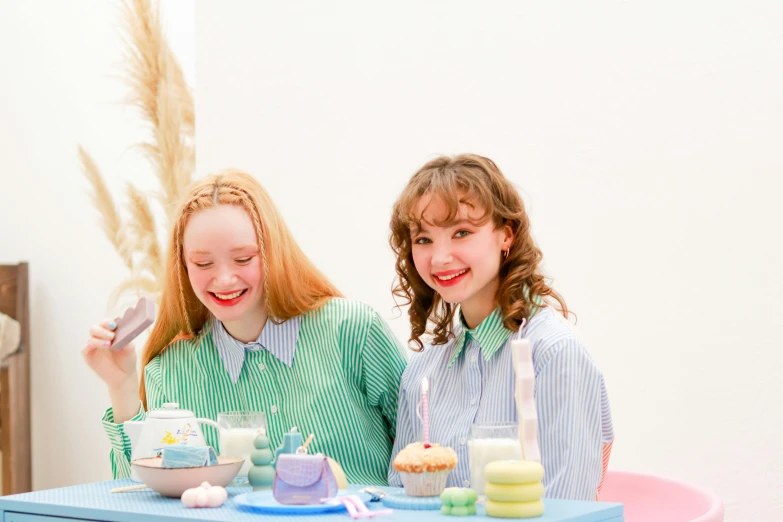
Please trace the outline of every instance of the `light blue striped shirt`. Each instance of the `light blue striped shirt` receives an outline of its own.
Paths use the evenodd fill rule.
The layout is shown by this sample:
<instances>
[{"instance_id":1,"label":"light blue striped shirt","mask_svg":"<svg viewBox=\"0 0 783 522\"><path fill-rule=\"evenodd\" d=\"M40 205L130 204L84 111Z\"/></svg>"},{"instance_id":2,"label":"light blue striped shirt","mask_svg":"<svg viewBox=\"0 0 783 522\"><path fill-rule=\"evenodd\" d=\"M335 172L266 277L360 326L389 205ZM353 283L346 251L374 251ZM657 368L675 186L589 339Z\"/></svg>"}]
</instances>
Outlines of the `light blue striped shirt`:
<instances>
[{"instance_id":1,"label":"light blue striped shirt","mask_svg":"<svg viewBox=\"0 0 783 522\"><path fill-rule=\"evenodd\" d=\"M469 487L470 478L467 440L472 424L493 425L517 423L517 411L514 396L514 377L509 340L522 337L531 341L536 378L535 395L539 425L539 435L546 497L588 500L595 500L602 480L605 459L614 437L608 399L602 375L573 331L557 317L551 307L543 307L516 333L503 327L501 311L497 309L474 330L469 330L457 320L454 328L455 336L444 345L426 345L424 351L413 355L401 381L396 437L391 460L408 444L422 439L422 423L417 414L422 377L430 378L429 407L430 440L457 451L458 464L448 477L447 487ZM399 474L390 465L389 484L401 486Z\"/></svg>"},{"instance_id":2,"label":"light blue striped shirt","mask_svg":"<svg viewBox=\"0 0 783 522\"><path fill-rule=\"evenodd\" d=\"M246 351L253 351L266 350L289 368L293 365L295 349L301 326L301 316L296 316L280 324L268 320L257 340L249 343L244 343L232 337L226 330L222 323L213 317L210 320L214 338L217 349L233 382L237 383L244 364Z\"/></svg>"}]
</instances>

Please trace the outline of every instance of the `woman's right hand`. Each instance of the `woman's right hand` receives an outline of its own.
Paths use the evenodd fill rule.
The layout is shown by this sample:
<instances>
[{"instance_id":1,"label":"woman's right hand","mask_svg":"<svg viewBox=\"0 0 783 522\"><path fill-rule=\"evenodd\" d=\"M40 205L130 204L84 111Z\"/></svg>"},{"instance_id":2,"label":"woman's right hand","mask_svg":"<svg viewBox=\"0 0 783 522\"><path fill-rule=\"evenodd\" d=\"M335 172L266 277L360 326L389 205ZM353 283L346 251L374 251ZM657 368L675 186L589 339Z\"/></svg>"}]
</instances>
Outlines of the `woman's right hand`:
<instances>
[{"instance_id":1,"label":"woman's right hand","mask_svg":"<svg viewBox=\"0 0 783 522\"><path fill-rule=\"evenodd\" d=\"M113 322L105 321L103 323L94 325L90 329L90 337L82 352L83 357L88 365L107 385L111 392L127 389L137 390L138 384L136 354L133 343L119 349L111 346L116 326Z\"/></svg>"}]
</instances>

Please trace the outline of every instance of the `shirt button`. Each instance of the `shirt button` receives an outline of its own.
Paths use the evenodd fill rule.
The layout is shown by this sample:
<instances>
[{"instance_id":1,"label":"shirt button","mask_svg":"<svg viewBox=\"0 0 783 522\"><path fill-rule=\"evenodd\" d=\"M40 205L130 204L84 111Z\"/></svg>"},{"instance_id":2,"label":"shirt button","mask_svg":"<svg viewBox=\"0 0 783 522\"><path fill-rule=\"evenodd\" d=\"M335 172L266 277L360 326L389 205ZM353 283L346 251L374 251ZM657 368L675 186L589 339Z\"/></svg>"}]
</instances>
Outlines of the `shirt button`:
<instances>
[{"instance_id":1,"label":"shirt button","mask_svg":"<svg viewBox=\"0 0 783 522\"><path fill-rule=\"evenodd\" d=\"M465 445L467 441L466 442L466 438L462 437L459 441L461 445Z\"/></svg>"},{"instance_id":2,"label":"shirt button","mask_svg":"<svg viewBox=\"0 0 783 522\"><path fill-rule=\"evenodd\" d=\"M470 486L470 481L468 480L464 480L463 482L463 486L467 488L468 487Z\"/></svg>"},{"instance_id":3,"label":"shirt button","mask_svg":"<svg viewBox=\"0 0 783 522\"><path fill-rule=\"evenodd\" d=\"M270 410L272 414L276 414L278 410L277 406L273 405L274 406L271 406Z\"/></svg>"},{"instance_id":4,"label":"shirt button","mask_svg":"<svg viewBox=\"0 0 783 522\"><path fill-rule=\"evenodd\" d=\"M471 362L474 364L478 363L477 362L477 357L478 356L475 355L471 356Z\"/></svg>"},{"instance_id":5,"label":"shirt button","mask_svg":"<svg viewBox=\"0 0 783 522\"><path fill-rule=\"evenodd\" d=\"M262 371L266 369L266 368L265 364L261 363L259 365L259 369Z\"/></svg>"},{"instance_id":6,"label":"shirt button","mask_svg":"<svg viewBox=\"0 0 783 522\"><path fill-rule=\"evenodd\" d=\"M473 398L470 401L471 406L476 404L476 400L477 399Z\"/></svg>"}]
</instances>

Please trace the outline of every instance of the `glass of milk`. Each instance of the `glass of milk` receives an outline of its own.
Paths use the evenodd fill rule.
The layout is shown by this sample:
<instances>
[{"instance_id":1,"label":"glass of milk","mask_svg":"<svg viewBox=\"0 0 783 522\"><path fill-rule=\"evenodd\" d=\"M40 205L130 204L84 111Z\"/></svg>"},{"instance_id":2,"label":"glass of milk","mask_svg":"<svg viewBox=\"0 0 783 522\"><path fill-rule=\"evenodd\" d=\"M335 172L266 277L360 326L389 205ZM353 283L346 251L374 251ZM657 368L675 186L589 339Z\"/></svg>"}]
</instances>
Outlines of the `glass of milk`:
<instances>
[{"instance_id":1,"label":"glass of milk","mask_svg":"<svg viewBox=\"0 0 783 522\"><path fill-rule=\"evenodd\" d=\"M268 429L264 412L246 411L232 411L228 412L219 412L217 420L219 427L219 447L221 456L239 457L246 460L235 478L240 481L246 480L249 470L252 465L250 458L251 453L254 449L254 440L260 428Z\"/></svg>"},{"instance_id":2,"label":"glass of milk","mask_svg":"<svg viewBox=\"0 0 783 522\"><path fill-rule=\"evenodd\" d=\"M486 465L490 462L500 460L522 460L521 446L518 434L518 424L492 425L479 425L475 424L471 427L468 445L471 488L475 490L478 495L483 495L486 481L484 472Z\"/></svg>"}]
</instances>

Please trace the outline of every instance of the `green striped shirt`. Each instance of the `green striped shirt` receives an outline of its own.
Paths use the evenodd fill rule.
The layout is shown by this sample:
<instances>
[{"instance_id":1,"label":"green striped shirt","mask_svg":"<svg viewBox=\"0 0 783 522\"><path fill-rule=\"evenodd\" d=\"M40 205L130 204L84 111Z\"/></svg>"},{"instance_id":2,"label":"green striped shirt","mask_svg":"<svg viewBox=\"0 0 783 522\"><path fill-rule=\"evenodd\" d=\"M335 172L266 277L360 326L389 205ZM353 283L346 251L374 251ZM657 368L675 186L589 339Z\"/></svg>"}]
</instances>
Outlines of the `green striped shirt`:
<instances>
[{"instance_id":1,"label":"green striped shirt","mask_svg":"<svg viewBox=\"0 0 783 522\"><path fill-rule=\"evenodd\" d=\"M181 408L192 410L196 416L217 419L218 412L244 410L265 412L270 439L274 448L282 443L283 434L295 426L304 434L315 433L310 453L320 452L333 458L342 465L350 483L385 485L395 430L399 384L406 360L401 344L381 317L367 305L336 297L317 310L302 316L292 365L288 365L268 350L248 351L238 379L235 384L215 344L211 323L207 323L196 338L174 342L144 367L148 409L160 408L164 402L178 402ZM115 478L126 477L130 474L130 442L121 424L114 424L113 411L109 407L103 418L104 429L110 437L112 470ZM217 431L209 426L202 426L206 441L219 451ZM147 414L141 410L132 420L143 420Z\"/></svg>"}]
</instances>

